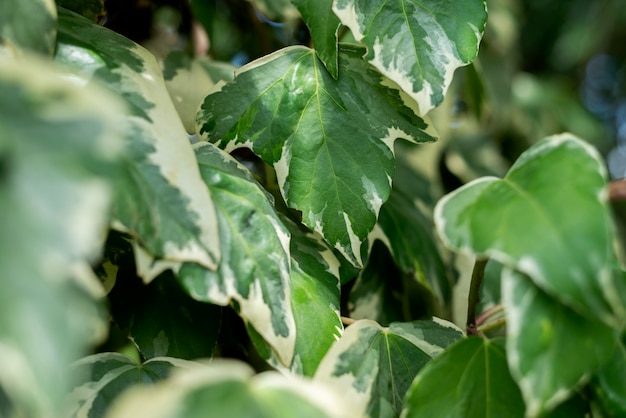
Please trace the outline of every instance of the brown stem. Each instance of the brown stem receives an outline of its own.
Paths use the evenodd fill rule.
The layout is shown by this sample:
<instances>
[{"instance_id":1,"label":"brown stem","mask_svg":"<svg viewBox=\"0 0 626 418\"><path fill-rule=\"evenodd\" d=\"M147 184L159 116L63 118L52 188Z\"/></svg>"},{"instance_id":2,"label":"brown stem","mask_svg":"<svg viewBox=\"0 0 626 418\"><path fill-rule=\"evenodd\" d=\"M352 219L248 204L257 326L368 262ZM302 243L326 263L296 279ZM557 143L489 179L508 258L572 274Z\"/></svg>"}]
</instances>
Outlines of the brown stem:
<instances>
[{"instance_id":1,"label":"brown stem","mask_svg":"<svg viewBox=\"0 0 626 418\"><path fill-rule=\"evenodd\" d=\"M471 279L468 300L468 306L466 328L467 335L477 335L478 333L476 322L476 312L478 304L480 300L480 289L483 281L485 269L489 258L477 258L475 261Z\"/></svg>"}]
</instances>

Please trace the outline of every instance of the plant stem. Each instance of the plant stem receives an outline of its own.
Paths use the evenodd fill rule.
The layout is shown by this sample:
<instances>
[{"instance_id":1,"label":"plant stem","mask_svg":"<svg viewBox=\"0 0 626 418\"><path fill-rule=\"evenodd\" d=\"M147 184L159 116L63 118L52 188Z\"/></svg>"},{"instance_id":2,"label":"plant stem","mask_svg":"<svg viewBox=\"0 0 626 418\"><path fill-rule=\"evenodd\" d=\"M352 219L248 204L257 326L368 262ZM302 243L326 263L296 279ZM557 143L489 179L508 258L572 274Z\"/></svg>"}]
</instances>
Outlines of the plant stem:
<instances>
[{"instance_id":1,"label":"plant stem","mask_svg":"<svg viewBox=\"0 0 626 418\"><path fill-rule=\"evenodd\" d=\"M478 304L480 300L480 289L483 281L485 269L489 258L477 258L475 261L472 273L468 299L468 306L466 328L467 335L477 335L478 331L476 325L476 312Z\"/></svg>"},{"instance_id":2,"label":"plant stem","mask_svg":"<svg viewBox=\"0 0 626 418\"><path fill-rule=\"evenodd\" d=\"M497 305L493 306L482 313L476 318L476 323L477 327L479 327L484 323L491 317L503 311L505 307L501 304Z\"/></svg>"}]
</instances>

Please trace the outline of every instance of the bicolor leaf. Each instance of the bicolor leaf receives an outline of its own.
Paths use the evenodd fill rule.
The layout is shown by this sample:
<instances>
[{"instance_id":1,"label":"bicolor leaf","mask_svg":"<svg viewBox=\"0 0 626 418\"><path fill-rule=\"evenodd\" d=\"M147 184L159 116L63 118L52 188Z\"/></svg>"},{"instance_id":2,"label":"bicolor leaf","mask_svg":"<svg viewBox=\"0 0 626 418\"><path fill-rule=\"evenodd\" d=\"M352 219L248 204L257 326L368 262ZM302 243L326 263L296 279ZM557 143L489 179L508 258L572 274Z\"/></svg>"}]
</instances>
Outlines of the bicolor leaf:
<instances>
[{"instance_id":1,"label":"bicolor leaf","mask_svg":"<svg viewBox=\"0 0 626 418\"><path fill-rule=\"evenodd\" d=\"M216 86L216 90L207 97L198 112L198 133L227 150L248 146L267 163L274 166L282 195L289 206L302 212L303 223L319 233L355 265L362 266L361 245L374 226L381 205L389 196L394 170L393 142L398 138L419 142L433 141L424 131L426 125L403 101L398 92L382 85L384 77L366 64L353 49L341 49L339 56L339 79L333 79L310 48L296 46L283 49L240 68L233 82Z\"/></svg>"},{"instance_id":2,"label":"bicolor leaf","mask_svg":"<svg viewBox=\"0 0 626 418\"><path fill-rule=\"evenodd\" d=\"M112 418L135 418L140 417L163 418L186 418L190 417L221 418L277 417L286 418L354 418L340 394L331 391L323 386L293 375L286 376L275 372L266 372L255 375L253 369L243 362L221 359L203 367L178 372L159 384L131 391L114 406L107 417Z\"/></svg>"},{"instance_id":3,"label":"bicolor leaf","mask_svg":"<svg viewBox=\"0 0 626 418\"><path fill-rule=\"evenodd\" d=\"M71 362L84 355L91 345L99 341L106 334L105 309L100 302L105 293L89 267L101 253L107 227L115 177L118 171L122 147L118 115L125 110L123 101L98 86L83 86L68 77L67 72L48 61L23 58L18 61L5 60L0 67L0 201L0 390L20 416L61 416L61 399L71 380L64 369Z\"/></svg>"},{"instance_id":4,"label":"bicolor leaf","mask_svg":"<svg viewBox=\"0 0 626 418\"><path fill-rule=\"evenodd\" d=\"M450 84L456 68L470 63L476 56L487 18L486 3L482 0L391 0L381 3L368 0L336 0L333 5L334 11L345 26L349 27L357 41L363 42L367 47L365 59L397 84L418 103L421 114L425 114L442 102L446 91Z\"/></svg>"},{"instance_id":5,"label":"bicolor leaf","mask_svg":"<svg viewBox=\"0 0 626 418\"><path fill-rule=\"evenodd\" d=\"M606 198L606 171L601 157L591 146L567 133L542 140L522 154L503 179L488 177L471 182L440 200L436 207L435 220L440 235L449 248L456 250L492 258L509 267L525 273L544 291L584 316L619 325L626 316L624 302L620 300L618 290L624 287L624 278L613 274L612 269L616 259L612 247L614 232L611 213Z\"/></svg>"},{"instance_id":6,"label":"bicolor leaf","mask_svg":"<svg viewBox=\"0 0 626 418\"><path fill-rule=\"evenodd\" d=\"M200 170L207 187L211 191L217 212L222 250L222 261L217 271L211 271L194 264L185 264L179 272L179 279L190 295L195 299L221 305L233 304L241 317L259 333L269 344L282 364L288 366L292 361L296 339L294 318L290 302L291 295L289 255L290 235L275 211L270 197L246 169L235 160L211 144L199 143L195 148Z\"/></svg>"},{"instance_id":7,"label":"bicolor leaf","mask_svg":"<svg viewBox=\"0 0 626 418\"><path fill-rule=\"evenodd\" d=\"M527 417L538 417L552 410L585 384L597 370L609 360L613 352L617 338L615 330L596 319L582 316L571 310L543 292L524 274L510 270L504 270L502 280L502 294L507 316L507 350L509 367L522 392L525 400Z\"/></svg>"},{"instance_id":8,"label":"bicolor leaf","mask_svg":"<svg viewBox=\"0 0 626 418\"><path fill-rule=\"evenodd\" d=\"M126 356L118 353L100 353L83 358L71 365L70 371L79 377L79 382L68 395L66 401L67 406L66 417L79 418L90 418L103 417L116 398L131 387L149 385L167 378L174 368L196 368L200 364L175 358L165 357L153 358L141 364Z\"/></svg>"},{"instance_id":9,"label":"bicolor leaf","mask_svg":"<svg viewBox=\"0 0 626 418\"><path fill-rule=\"evenodd\" d=\"M84 80L94 79L125 98L131 109L126 118L126 147L122 178L118 183L113 215L115 228L128 232L151 260L159 259L174 265L187 261L198 263L208 268L215 269L219 256L219 241L215 213L209 191L202 181L188 137L165 88L162 75L154 56L135 43L74 13L59 8L59 31L56 60L71 65ZM142 275L148 281L160 273L159 269L146 270L145 263L138 263Z\"/></svg>"},{"instance_id":10,"label":"bicolor leaf","mask_svg":"<svg viewBox=\"0 0 626 418\"><path fill-rule=\"evenodd\" d=\"M435 318L431 321L419 321L400 323L392 323L387 329L370 320L360 320L349 326L345 331L343 337L334 344L318 368L315 379L333 386L338 393L350 400L355 405L354 416L397 417L401 411L405 394L420 369L451 344L463 337L462 332L452 324Z\"/></svg>"},{"instance_id":11,"label":"bicolor leaf","mask_svg":"<svg viewBox=\"0 0 626 418\"><path fill-rule=\"evenodd\" d=\"M0 44L7 44L17 49L49 55L53 53L55 44L57 19L57 12L54 0L3 0L0 4Z\"/></svg>"},{"instance_id":12,"label":"bicolor leaf","mask_svg":"<svg viewBox=\"0 0 626 418\"><path fill-rule=\"evenodd\" d=\"M404 400L404 407L402 418L433 417L450 418L462 417L467 418L502 417L524 417L524 404L519 389L511 377L507 365L507 356L502 339L489 340L476 337L471 337L462 340L451 346L423 368L412 383Z\"/></svg>"}]
</instances>

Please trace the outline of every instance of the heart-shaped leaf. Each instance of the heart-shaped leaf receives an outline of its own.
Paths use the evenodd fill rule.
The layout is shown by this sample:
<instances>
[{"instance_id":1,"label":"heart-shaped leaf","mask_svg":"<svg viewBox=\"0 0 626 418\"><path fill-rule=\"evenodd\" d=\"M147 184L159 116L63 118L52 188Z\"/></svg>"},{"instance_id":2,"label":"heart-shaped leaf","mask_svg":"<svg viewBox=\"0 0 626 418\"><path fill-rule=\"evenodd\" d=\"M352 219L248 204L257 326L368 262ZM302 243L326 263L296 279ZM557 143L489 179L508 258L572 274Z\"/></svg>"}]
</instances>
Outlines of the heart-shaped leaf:
<instances>
[{"instance_id":1,"label":"heart-shaped leaf","mask_svg":"<svg viewBox=\"0 0 626 418\"><path fill-rule=\"evenodd\" d=\"M455 69L469 63L476 57L487 17L486 5L483 0L389 0L382 3L369 0L337 0L332 7L343 24L350 28L355 38L367 45L366 59L380 71L395 82L418 103L421 114L425 114L431 109L441 103L452 78Z\"/></svg>"},{"instance_id":2,"label":"heart-shaped leaf","mask_svg":"<svg viewBox=\"0 0 626 418\"><path fill-rule=\"evenodd\" d=\"M315 378L334 386L337 392L350 399L359 410L354 410L354 416L367 415L365 416L388 417L399 416L406 391L421 368L448 346L462 337L462 332L452 324L437 319L432 321L420 321L401 323L392 323L387 329L370 320L360 320L349 326L345 331L343 337L334 344L318 368Z\"/></svg>"},{"instance_id":3,"label":"heart-shaped leaf","mask_svg":"<svg viewBox=\"0 0 626 418\"><path fill-rule=\"evenodd\" d=\"M393 142L398 138L421 142L434 140L424 132L426 125L403 101L398 92L382 85L384 77L361 59L358 50L341 50L339 56L339 77L335 81L326 70L312 49L296 46L283 49L241 68L233 82L216 86L216 90L207 97L198 112L198 132L227 150L245 146L249 147L266 162L274 166L282 195L289 206L301 211L303 223L321 234L330 245L336 248L357 266L362 266L361 245L373 228L381 205L389 196L394 170Z\"/></svg>"}]
</instances>

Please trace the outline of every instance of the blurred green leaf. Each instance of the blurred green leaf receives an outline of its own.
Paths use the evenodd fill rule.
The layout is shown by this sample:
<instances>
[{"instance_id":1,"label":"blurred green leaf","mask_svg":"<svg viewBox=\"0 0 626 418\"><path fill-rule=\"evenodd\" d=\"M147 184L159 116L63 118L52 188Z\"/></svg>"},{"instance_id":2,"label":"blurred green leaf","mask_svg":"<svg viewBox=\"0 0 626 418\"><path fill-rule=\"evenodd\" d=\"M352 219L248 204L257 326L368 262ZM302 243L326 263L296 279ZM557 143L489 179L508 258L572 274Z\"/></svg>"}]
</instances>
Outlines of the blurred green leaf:
<instances>
[{"instance_id":1,"label":"blurred green leaf","mask_svg":"<svg viewBox=\"0 0 626 418\"><path fill-rule=\"evenodd\" d=\"M594 396L606 416L615 417L626 415L626 381L623 376L626 376L626 336L623 336L617 343L610 361L596 373L590 385Z\"/></svg>"},{"instance_id":2,"label":"blurred green leaf","mask_svg":"<svg viewBox=\"0 0 626 418\"><path fill-rule=\"evenodd\" d=\"M49 55L53 54L56 36L57 12L54 0L2 0L0 4L0 44L7 44L18 49Z\"/></svg>"},{"instance_id":3,"label":"blurred green leaf","mask_svg":"<svg viewBox=\"0 0 626 418\"><path fill-rule=\"evenodd\" d=\"M106 15L105 0L55 0L57 5L81 15L98 24L102 23Z\"/></svg>"}]
</instances>

